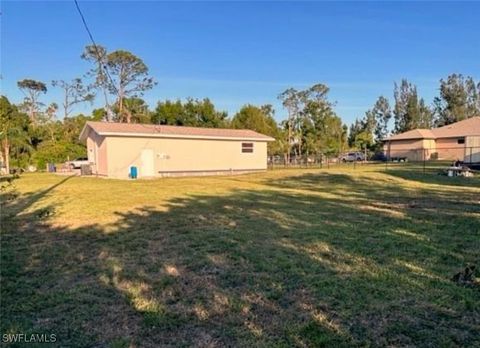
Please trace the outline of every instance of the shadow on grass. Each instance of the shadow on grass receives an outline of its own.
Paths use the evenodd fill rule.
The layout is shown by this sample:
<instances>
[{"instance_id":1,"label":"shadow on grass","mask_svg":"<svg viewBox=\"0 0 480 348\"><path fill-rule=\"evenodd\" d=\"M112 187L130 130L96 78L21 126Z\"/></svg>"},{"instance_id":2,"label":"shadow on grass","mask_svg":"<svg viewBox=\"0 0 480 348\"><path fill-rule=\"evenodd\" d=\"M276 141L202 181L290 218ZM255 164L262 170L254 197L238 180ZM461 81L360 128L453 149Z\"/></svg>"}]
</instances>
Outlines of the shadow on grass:
<instances>
[{"instance_id":1,"label":"shadow on grass","mask_svg":"<svg viewBox=\"0 0 480 348\"><path fill-rule=\"evenodd\" d=\"M478 215L458 214L440 214L430 204L432 200L445 211L456 210L453 202L435 192L423 192L421 197L395 184L337 174L318 173L273 180L262 190L238 191L224 197L202 195L170 200L167 211L159 211L154 207L141 207L135 211L118 212L118 222L108 226L91 225L75 229L52 227L47 218L30 224L22 223L39 219L38 211L30 207L53 188L6 203L4 209L13 217L2 232L1 302L2 314L2 332L47 332L56 334L61 346L146 346L350 346L354 345L403 346L480 345L478 333L480 296L478 290L459 287L447 280L454 270L478 257L480 231ZM471 209L478 212L479 202L471 201Z\"/></svg>"}]
</instances>

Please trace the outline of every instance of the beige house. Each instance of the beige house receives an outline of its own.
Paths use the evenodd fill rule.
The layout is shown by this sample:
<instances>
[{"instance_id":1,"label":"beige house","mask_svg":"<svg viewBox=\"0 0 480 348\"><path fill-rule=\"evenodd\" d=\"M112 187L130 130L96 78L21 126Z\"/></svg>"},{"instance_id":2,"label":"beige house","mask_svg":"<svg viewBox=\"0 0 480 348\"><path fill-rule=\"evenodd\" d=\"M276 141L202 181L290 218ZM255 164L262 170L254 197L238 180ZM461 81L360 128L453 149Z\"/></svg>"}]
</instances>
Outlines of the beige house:
<instances>
[{"instance_id":1,"label":"beige house","mask_svg":"<svg viewBox=\"0 0 480 348\"><path fill-rule=\"evenodd\" d=\"M168 176L225 174L241 173L267 170L267 142L275 140L271 137L249 130L222 129L142 124L108 123L104 122L87 122L80 135L80 140L86 141L89 161L92 165L92 174L113 178L125 179L130 177L131 167L136 167L139 178L144 178Z\"/></svg>"},{"instance_id":2,"label":"beige house","mask_svg":"<svg viewBox=\"0 0 480 348\"><path fill-rule=\"evenodd\" d=\"M388 158L407 158L412 161L419 160L439 159L440 160L459 160L468 163L480 163L480 117L474 117L442 127L431 129L417 129L394 135L385 139L384 148L385 153Z\"/></svg>"}]
</instances>

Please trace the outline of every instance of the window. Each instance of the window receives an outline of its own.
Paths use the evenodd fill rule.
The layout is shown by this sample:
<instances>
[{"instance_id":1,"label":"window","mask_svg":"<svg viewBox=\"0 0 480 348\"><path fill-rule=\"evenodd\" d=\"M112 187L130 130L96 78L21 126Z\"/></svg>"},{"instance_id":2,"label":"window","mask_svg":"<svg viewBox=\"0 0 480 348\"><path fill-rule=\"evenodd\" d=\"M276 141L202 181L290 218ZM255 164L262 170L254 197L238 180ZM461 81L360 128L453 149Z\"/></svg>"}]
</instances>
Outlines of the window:
<instances>
[{"instance_id":1,"label":"window","mask_svg":"<svg viewBox=\"0 0 480 348\"><path fill-rule=\"evenodd\" d=\"M465 144L465 138L460 138L458 139L457 140L457 144Z\"/></svg>"},{"instance_id":2,"label":"window","mask_svg":"<svg viewBox=\"0 0 480 348\"><path fill-rule=\"evenodd\" d=\"M242 143L242 153L253 153L253 143Z\"/></svg>"}]
</instances>

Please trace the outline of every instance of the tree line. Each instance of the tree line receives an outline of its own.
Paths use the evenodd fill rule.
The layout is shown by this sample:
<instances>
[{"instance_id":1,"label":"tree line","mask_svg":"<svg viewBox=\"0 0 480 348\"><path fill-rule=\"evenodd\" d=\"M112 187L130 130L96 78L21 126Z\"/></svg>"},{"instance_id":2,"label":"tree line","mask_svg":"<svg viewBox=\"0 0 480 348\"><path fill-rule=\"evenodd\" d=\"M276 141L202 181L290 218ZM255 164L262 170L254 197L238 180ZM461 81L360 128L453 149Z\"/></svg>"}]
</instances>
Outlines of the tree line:
<instances>
[{"instance_id":1,"label":"tree line","mask_svg":"<svg viewBox=\"0 0 480 348\"><path fill-rule=\"evenodd\" d=\"M81 58L90 63L90 68L83 76L69 80L53 80L50 84L32 79L23 79L16 84L24 95L24 101L15 106L5 95L0 98L2 161L7 167L25 167L32 165L43 168L47 162L60 162L86 154L85 145L78 141L79 133L88 120L113 122L142 123L203 127L251 129L273 137L277 140L267 146L269 154L274 155L338 153L346 147L347 128L333 110L334 104L328 100L328 87L319 83L305 90L288 89L278 97L289 111L289 118L277 124L273 105L244 105L232 118L224 111L219 111L208 98L201 99L171 100L159 101L153 111L142 98L143 94L157 84L149 74L149 69L142 59L128 51L118 50L110 52L103 46L89 44L82 53ZM90 115L72 115L74 108L81 103L93 103L95 98L101 98L103 106L92 111ZM45 104L41 101L50 88L61 89L62 99L60 103Z\"/></svg>"},{"instance_id":2,"label":"tree line","mask_svg":"<svg viewBox=\"0 0 480 348\"><path fill-rule=\"evenodd\" d=\"M218 110L209 98L159 101L153 111L141 97L158 83L149 74L149 69L142 59L128 51L118 50L109 52L104 46L85 46L80 58L90 63L90 68L83 76L69 80L53 80L50 84L32 79L23 79L16 84L26 97L19 105L13 105L5 95L0 98L0 120L1 160L6 166L25 167L32 165L43 168L47 162L59 162L86 155L85 145L79 142L78 136L85 123L90 120L98 121L159 124L202 127L251 129L273 137L276 141L268 145L268 155L282 155L288 162L290 156L311 155L336 155L350 148L378 150L384 138L389 135L393 120L393 134L416 128L428 128L447 124L480 114L480 83L476 84L473 78L455 74L440 82L440 95L436 97L432 106L427 106L423 98L419 97L416 86L406 80L394 85L393 104L384 96L380 96L373 106L362 118L358 118L349 128L335 112L335 103L329 99L329 86L319 83L302 90L288 88L277 97L288 114L286 119L280 122L275 121L275 111L272 105L245 105L231 117L224 111ZM72 115L75 106L84 103L93 103L95 98L101 98L103 106L92 111L90 115ZM42 96L46 94L50 86L61 90L62 99L60 103L42 104Z\"/></svg>"},{"instance_id":3,"label":"tree line","mask_svg":"<svg viewBox=\"0 0 480 348\"><path fill-rule=\"evenodd\" d=\"M366 111L364 116L355 120L351 125L349 131L348 143L350 147L363 148L367 147L372 150L377 150L381 148L382 142L390 133L396 134L419 128L428 129L435 127L439 127L480 115L480 82L476 82L472 77L459 74L451 74L445 79L440 79L439 90L439 95L434 98L433 103L429 106L418 94L417 86L405 79L401 80L400 84L395 83L393 93L393 104L384 96L379 96L372 108ZM390 129L393 120L393 128L391 133Z\"/></svg>"}]
</instances>

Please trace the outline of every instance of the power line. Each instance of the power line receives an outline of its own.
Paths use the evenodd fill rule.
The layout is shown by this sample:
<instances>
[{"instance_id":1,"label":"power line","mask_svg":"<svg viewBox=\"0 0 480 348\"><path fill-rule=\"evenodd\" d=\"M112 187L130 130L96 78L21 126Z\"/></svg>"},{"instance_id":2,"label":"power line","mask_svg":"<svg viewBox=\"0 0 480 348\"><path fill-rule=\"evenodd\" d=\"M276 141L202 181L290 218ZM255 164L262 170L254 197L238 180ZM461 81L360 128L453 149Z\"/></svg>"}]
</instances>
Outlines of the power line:
<instances>
[{"instance_id":1,"label":"power line","mask_svg":"<svg viewBox=\"0 0 480 348\"><path fill-rule=\"evenodd\" d=\"M80 8L77 0L74 0L75 5L78 12L80 16L84 26L93 45L98 58L99 60L100 58L100 54L97 45L89 28L86 21L84 16ZM115 91L115 92L120 99L120 94L114 83L113 79L108 71L107 66L103 66L101 61L99 61L99 63L100 69L104 69L108 78L109 78L111 85Z\"/></svg>"}]
</instances>

